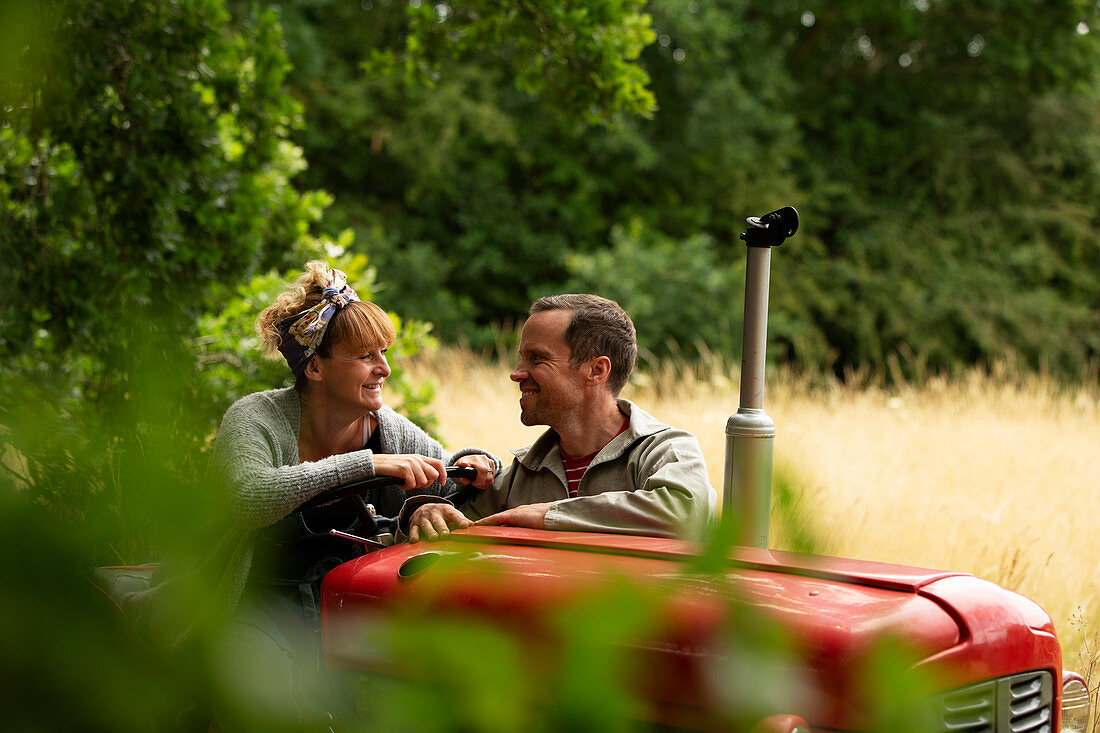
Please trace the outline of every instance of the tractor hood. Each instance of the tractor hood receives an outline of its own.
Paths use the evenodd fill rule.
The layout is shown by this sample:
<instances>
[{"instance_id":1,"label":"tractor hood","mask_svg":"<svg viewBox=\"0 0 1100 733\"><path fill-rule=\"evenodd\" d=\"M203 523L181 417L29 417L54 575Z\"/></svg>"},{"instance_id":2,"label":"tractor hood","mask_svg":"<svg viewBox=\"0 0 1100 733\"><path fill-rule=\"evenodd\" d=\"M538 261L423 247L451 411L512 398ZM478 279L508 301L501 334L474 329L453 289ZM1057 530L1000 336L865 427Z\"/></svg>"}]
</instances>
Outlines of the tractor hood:
<instances>
[{"instance_id":1,"label":"tractor hood","mask_svg":"<svg viewBox=\"0 0 1100 733\"><path fill-rule=\"evenodd\" d=\"M896 642L907 663L944 673L944 689L1002 673L993 648L1005 648L1004 639L988 637L983 628L1005 629L1005 613L1019 618L1018 635L1054 641L1049 619L1034 603L969 575L903 566L736 547L723 562L704 562L698 544L648 537L481 527L455 532L444 542L395 545L337 567L323 581L323 607L326 655L334 665L376 669L386 664L361 643L363 626L415 609L483 618L535 639L552 632L554 614L617 579L659 598L661 621L651 635L630 641L645 697L658 703L660 722L680 725L685 711L732 708L743 705L733 680L745 673L743 639L760 635L763 626L780 631L789 641L790 657L780 663L781 672L794 680L775 699L775 713L799 712L815 727L856 727L865 711L845 709L842 702L866 697L853 688L867 684L863 671L870 656L886 642ZM1001 660L1005 669L1019 669L1021 648L1035 648L1034 638L1020 638L1014 646L1016 656ZM1049 659L1050 649L1035 650L1036 659Z\"/></svg>"}]
</instances>

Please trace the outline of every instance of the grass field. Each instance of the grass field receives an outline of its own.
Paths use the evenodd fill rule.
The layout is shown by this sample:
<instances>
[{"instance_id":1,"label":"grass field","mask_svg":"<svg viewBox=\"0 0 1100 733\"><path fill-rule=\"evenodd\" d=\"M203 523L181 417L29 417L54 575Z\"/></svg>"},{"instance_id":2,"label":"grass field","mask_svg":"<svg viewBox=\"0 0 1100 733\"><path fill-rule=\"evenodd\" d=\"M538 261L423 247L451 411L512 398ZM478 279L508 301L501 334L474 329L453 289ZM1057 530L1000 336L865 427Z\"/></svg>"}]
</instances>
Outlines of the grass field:
<instances>
[{"instance_id":1,"label":"grass field","mask_svg":"<svg viewBox=\"0 0 1100 733\"><path fill-rule=\"evenodd\" d=\"M777 424L776 473L791 482L818 553L969 572L1020 592L1042 604L1053 619L1064 644L1066 666L1085 671L1080 655L1094 657L1096 635L1100 630L1100 605L1095 580L1100 573L1100 542L1091 530L1100 507L1100 390L1095 386L1064 389L1041 377L989 376L975 372L954 380L929 379L921 386L897 390L835 384L815 387L793 377L768 377L764 407ZM430 379L438 388L434 408L445 443L453 449L476 444L507 458L509 449L526 445L541 431L518 423L518 391L508 379L509 369L459 351L444 351L403 364L415 379ZM676 370L640 378L623 393L660 419L696 433L707 456L712 485L721 491L725 421L738 405L736 376L715 367L692 371ZM772 548L788 549L788 533L773 513Z\"/></svg>"}]
</instances>

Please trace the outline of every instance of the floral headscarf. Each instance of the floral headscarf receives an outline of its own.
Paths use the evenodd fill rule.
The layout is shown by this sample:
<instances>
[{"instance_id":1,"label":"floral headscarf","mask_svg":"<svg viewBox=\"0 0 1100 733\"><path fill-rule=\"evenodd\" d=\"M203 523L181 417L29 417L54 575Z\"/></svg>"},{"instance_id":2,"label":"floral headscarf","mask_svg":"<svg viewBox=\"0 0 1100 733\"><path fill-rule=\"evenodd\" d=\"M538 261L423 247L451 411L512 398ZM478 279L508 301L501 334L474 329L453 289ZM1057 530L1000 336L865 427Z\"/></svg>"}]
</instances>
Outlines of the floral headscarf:
<instances>
[{"instance_id":1,"label":"floral headscarf","mask_svg":"<svg viewBox=\"0 0 1100 733\"><path fill-rule=\"evenodd\" d=\"M336 268L329 271L329 285L323 290L321 302L311 308L284 319L277 326L282 337L279 348L296 378L300 376L322 342L331 318L336 312L359 298L353 289L347 285L347 275Z\"/></svg>"}]
</instances>

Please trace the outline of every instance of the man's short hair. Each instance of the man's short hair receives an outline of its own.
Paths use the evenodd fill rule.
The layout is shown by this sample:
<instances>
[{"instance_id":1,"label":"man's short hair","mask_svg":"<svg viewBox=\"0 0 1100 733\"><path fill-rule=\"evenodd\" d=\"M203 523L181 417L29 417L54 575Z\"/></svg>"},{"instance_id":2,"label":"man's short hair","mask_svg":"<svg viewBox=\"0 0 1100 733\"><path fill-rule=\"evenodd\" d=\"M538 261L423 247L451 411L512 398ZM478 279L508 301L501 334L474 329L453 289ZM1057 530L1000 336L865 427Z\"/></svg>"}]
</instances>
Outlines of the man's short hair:
<instances>
[{"instance_id":1,"label":"man's short hair","mask_svg":"<svg viewBox=\"0 0 1100 733\"><path fill-rule=\"evenodd\" d=\"M637 354L636 331L630 318L616 302L593 294L562 294L540 298L529 308L529 315L552 310L564 310L573 312L563 338L571 351L570 364L575 367L592 358L599 356L607 356L611 363L608 386L612 394L617 396L625 385L635 365Z\"/></svg>"}]
</instances>

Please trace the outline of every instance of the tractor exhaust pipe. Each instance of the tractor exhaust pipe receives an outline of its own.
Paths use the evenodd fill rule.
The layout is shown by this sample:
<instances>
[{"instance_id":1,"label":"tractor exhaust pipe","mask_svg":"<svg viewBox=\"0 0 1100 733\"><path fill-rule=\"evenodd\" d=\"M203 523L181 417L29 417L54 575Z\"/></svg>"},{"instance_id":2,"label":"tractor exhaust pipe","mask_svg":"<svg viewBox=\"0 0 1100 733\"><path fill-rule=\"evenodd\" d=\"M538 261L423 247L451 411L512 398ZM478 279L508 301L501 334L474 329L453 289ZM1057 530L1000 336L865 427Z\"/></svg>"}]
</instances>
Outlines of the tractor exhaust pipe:
<instances>
[{"instance_id":1,"label":"tractor exhaust pipe","mask_svg":"<svg viewBox=\"0 0 1100 733\"><path fill-rule=\"evenodd\" d=\"M725 466L723 489L723 522L739 520L739 534L736 539L739 544L764 548L768 547L775 424L763 409L763 402L771 253L771 248L779 245L798 230L798 212L792 207L785 207L761 217L747 218L749 227L740 237L748 247L745 294L744 325L739 410L727 420Z\"/></svg>"}]
</instances>

